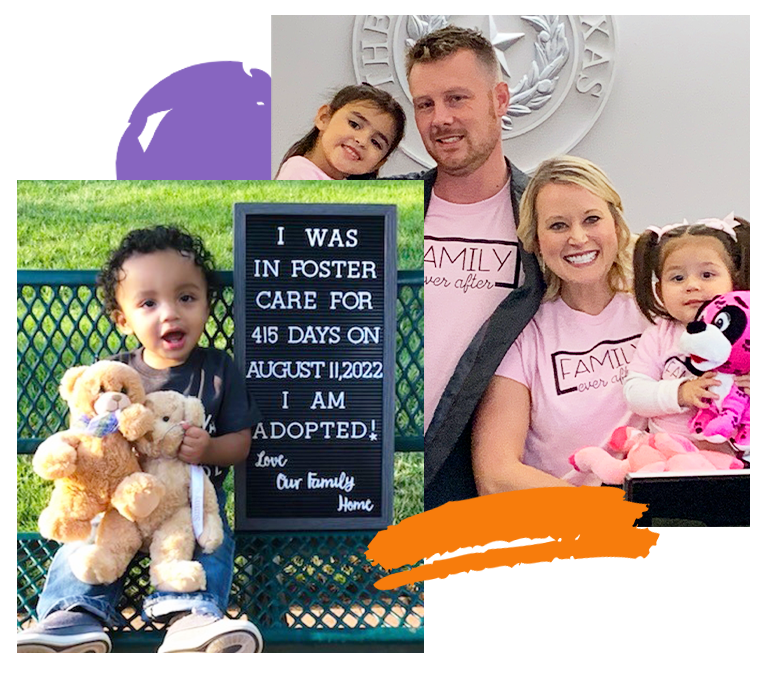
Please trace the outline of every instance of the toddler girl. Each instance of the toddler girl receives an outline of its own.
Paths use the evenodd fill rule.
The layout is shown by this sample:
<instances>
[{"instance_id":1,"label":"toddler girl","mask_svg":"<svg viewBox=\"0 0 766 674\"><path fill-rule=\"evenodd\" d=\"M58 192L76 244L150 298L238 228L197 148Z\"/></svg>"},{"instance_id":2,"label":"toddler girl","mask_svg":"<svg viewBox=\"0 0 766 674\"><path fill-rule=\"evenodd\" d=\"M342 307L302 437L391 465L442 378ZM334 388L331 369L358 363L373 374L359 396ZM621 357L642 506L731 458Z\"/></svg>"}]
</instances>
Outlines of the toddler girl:
<instances>
[{"instance_id":1,"label":"toddler girl","mask_svg":"<svg viewBox=\"0 0 766 674\"><path fill-rule=\"evenodd\" d=\"M685 367L685 355L678 349L678 340L689 322L693 321L700 306L717 295L736 290L749 290L749 223L731 214L724 219L705 219L690 225L686 222L661 228L649 228L638 239L634 253L634 291L639 308L653 324L642 334L631 362L623 390L629 406L633 412L648 418L650 432L669 432L689 437L702 449L725 450L727 446L713 445L693 436L688 427L689 419L700 409L709 407L710 401L720 398L712 389L720 384L714 371L695 378ZM749 395L749 375L734 380Z\"/></svg>"},{"instance_id":2,"label":"toddler girl","mask_svg":"<svg viewBox=\"0 0 766 674\"><path fill-rule=\"evenodd\" d=\"M331 102L320 107L316 115L312 130L290 147L282 161L276 180L341 180L353 176L359 178L375 178L379 169L404 136L405 114L401 106L386 92L365 83L345 87L336 93Z\"/></svg>"}]
</instances>

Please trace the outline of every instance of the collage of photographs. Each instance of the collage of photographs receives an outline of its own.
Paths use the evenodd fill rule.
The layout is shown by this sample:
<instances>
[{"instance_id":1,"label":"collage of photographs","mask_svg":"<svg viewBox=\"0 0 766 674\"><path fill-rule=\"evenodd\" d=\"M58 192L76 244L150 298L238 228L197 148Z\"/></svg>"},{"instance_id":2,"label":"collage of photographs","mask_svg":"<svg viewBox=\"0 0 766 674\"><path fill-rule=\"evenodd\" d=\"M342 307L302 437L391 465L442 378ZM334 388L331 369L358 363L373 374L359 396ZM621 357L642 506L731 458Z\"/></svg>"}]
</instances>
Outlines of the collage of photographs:
<instances>
[{"instance_id":1,"label":"collage of photographs","mask_svg":"<svg viewBox=\"0 0 766 674\"><path fill-rule=\"evenodd\" d=\"M107 17L76 27L59 7L40 26L41 50L26 49L15 92L24 105L9 152L16 176L17 361L17 653L420 653L436 666L455 670L505 653L508 662L548 670L572 664L573 651L598 638L599 672L651 629L676 635L662 653L675 661L705 621L750 609L742 591L711 594L710 570L751 578L749 560L757 556L750 519L750 15L265 15L236 1L238 19L183 15L165 6L152 17L108 17L125 24L108 36L91 30ZM720 646L682 656L697 669L752 666L753 651ZM29 82L57 58L61 67L47 88ZM749 624L736 630L745 645L756 632ZM147 53L128 49L140 33ZM633 664L653 666L649 648Z\"/></svg>"}]
</instances>

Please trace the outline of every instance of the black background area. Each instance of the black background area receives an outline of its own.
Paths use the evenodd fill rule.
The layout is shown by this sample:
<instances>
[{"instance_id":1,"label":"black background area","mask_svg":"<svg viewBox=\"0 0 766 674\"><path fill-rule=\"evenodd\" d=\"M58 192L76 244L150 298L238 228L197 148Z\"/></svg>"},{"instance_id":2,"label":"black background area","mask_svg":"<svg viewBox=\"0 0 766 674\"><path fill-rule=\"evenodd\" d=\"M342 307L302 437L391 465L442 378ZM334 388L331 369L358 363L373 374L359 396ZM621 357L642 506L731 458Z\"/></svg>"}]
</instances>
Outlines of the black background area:
<instances>
[{"instance_id":1,"label":"black background area","mask_svg":"<svg viewBox=\"0 0 766 674\"><path fill-rule=\"evenodd\" d=\"M428 614L425 649L431 652L597 653L685 653L750 652L750 528L659 528L660 539L646 559L632 560L607 559L563 561L467 574L426 583L426 606ZM617 672L630 662L617 658L611 662Z\"/></svg>"},{"instance_id":2,"label":"black background area","mask_svg":"<svg viewBox=\"0 0 766 674\"><path fill-rule=\"evenodd\" d=\"M17 179L89 179L114 180L114 157L118 142L127 125L131 110L147 90L168 74L195 63L220 59L242 60L246 68L253 66L271 72L271 16L17 16L17 47L18 51L17 112L18 140Z\"/></svg>"}]
</instances>

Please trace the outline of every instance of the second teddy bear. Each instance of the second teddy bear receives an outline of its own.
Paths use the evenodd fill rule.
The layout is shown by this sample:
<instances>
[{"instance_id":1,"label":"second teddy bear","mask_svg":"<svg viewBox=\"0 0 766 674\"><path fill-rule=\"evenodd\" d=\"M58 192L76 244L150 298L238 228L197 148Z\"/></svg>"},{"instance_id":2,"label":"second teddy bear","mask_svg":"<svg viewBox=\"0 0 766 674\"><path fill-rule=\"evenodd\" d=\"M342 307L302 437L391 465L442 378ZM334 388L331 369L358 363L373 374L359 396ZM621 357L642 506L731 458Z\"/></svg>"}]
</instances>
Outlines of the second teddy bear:
<instances>
[{"instance_id":1,"label":"second teddy bear","mask_svg":"<svg viewBox=\"0 0 766 674\"><path fill-rule=\"evenodd\" d=\"M147 394L146 407L154 413L154 425L152 430L137 446L143 470L161 481L165 488L165 494L155 509L147 516L136 521L150 555L150 579L155 588L163 591L188 592L206 588L206 578L202 565L193 559L196 540L205 554L214 551L223 541L223 527L215 490L209 478L202 471L202 527L196 539L193 528L191 496L192 470L199 467L189 465L177 458L184 435L183 422L202 427L204 416L203 404L196 398L186 397L174 391L161 391Z\"/></svg>"}]
</instances>

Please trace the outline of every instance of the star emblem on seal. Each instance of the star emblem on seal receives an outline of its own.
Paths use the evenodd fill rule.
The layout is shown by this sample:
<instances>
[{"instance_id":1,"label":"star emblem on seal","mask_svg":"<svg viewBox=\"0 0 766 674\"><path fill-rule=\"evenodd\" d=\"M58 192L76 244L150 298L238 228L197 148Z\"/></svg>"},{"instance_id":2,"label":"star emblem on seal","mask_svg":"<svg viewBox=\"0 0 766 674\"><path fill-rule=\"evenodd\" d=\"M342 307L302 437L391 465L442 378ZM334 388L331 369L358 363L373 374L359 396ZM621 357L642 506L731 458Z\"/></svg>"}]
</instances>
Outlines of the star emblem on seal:
<instances>
[{"instance_id":1,"label":"star emblem on seal","mask_svg":"<svg viewBox=\"0 0 766 674\"><path fill-rule=\"evenodd\" d=\"M510 77L511 75L505 54L505 51L513 44L525 36L523 32L511 33L502 33L498 31L494 16L489 16L489 31L488 38L495 49L495 52L503 73L505 77Z\"/></svg>"}]
</instances>

